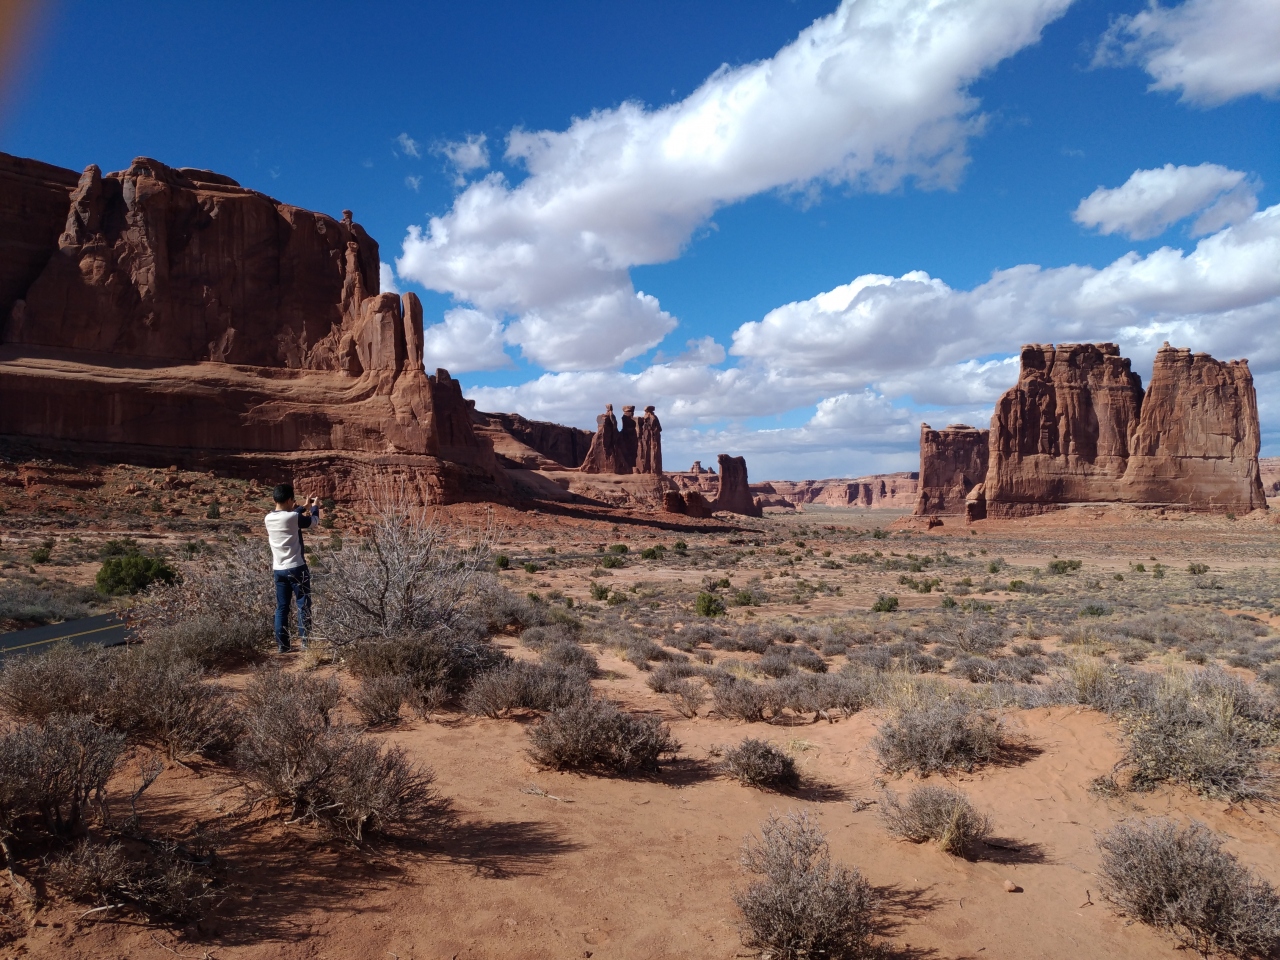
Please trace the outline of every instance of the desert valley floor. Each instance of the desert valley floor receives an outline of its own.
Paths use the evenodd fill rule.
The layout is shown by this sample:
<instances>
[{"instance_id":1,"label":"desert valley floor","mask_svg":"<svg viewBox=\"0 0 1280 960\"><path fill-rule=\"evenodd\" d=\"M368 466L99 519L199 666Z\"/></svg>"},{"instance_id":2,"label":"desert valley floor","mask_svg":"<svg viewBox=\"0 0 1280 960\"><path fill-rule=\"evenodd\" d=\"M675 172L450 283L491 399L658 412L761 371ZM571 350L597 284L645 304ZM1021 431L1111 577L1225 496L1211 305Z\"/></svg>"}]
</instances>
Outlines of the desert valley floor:
<instances>
[{"instance_id":1,"label":"desert valley floor","mask_svg":"<svg viewBox=\"0 0 1280 960\"><path fill-rule=\"evenodd\" d=\"M1126 750L1121 722L1081 702L1036 693L1070 686L1070 664L1084 660L1130 670L1219 668L1244 679L1271 678L1280 628L1280 516L1272 509L1237 518L1107 507L1071 508L1039 518L912 527L895 512L814 508L747 519L674 522L551 504L533 512L483 504L441 507L437 516L464 538L492 526L502 585L555 616L597 660L596 693L632 711L662 717L681 748L656 774L627 778L551 771L535 765L527 751L536 711L513 709L493 720L447 704L369 731L435 772L435 787L449 808L414 835L356 845L247 801L243 784L224 767L197 757L170 762L137 804L142 825L160 833L180 821L200 821L216 836L216 903L202 920L160 925L46 892L34 911L7 885L0 904L0 956L66 958L210 957L215 958L727 958L762 955L743 946L733 896L749 879L738 862L743 842L770 813L807 809L826 831L834 859L859 868L883 899L882 941L890 956L952 958L1159 958L1183 956L1174 941L1123 916L1100 895L1096 835L1121 819L1154 815L1200 821L1227 838L1227 849L1274 884L1280 882L1280 818L1274 806L1200 795L1181 783L1127 792L1106 779ZM806 671L872 671L888 685L926 676L980 692L1014 746L997 762L927 780L959 786L992 819L993 836L962 858L893 838L879 816L887 790L905 793L919 778L885 771L873 744L886 707L822 717L777 708L764 723L725 718L709 696L691 705L654 689L653 677L676 661L764 680L761 661L781 648ZM34 622L19 604L60 603L69 617L84 603L106 541L129 537L194 577L209 550L241 535L256 537L262 490L201 475L119 469L99 494L52 486L12 495L0 526L0 578L7 629ZM797 789L769 791L746 787L720 772L722 751L749 736L769 741L795 758L802 779ZM1035 662L1028 674L965 677L943 641L965 617L998 623L1000 645L985 663ZM348 697L336 712L355 723L354 680L342 664L315 653L289 659L285 670L338 676ZM335 523L309 540L315 556L360 539L358 510L339 505ZM122 817L148 751L137 750L109 787L109 809ZM514 659L537 660L537 647L509 628L494 639ZM240 691L257 667L239 667L207 681ZM698 593L716 598L714 618L693 612ZM764 655L733 638L769 636ZM223 506L217 520L203 518L214 500Z\"/></svg>"}]
</instances>

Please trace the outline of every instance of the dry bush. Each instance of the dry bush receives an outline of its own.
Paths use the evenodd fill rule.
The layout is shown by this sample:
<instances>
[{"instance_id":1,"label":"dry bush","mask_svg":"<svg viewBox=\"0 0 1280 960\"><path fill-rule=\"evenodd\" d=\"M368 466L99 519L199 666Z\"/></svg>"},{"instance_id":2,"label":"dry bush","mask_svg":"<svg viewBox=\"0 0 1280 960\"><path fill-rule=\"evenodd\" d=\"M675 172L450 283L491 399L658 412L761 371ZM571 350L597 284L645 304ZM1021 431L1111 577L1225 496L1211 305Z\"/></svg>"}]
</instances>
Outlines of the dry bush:
<instances>
[{"instance_id":1,"label":"dry bush","mask_svg":"<svg viewBox=\"0 0 1280 960\"><path fill-rule=\"evenodd\" d=\"M596 657L573 640L558 640L543 650L541 657L544 664L577 670L589 676L596 676L599 672L599 665Z\"/></svg>"},{"instance_id":2,"label":"dry bush","mask_svg":"<svg viewBox=\"0 0 1280 960\"><path fill-rule=\"evenodd\" d=\"M747 840L742 855L742 865L761 878L733 897L743 916L742 937L745 946L761 949L777 960L861 960L879 955L873 936L878 922L879 898L858 871L832 862L827 841L816 821L804 812L793 812L782 818L772 814L761 826L760 841Z\"/></svg>"},{"instance_id":3,"label":"dry bush","mask_svg":"<svg viewBox=\"0 0 1280 960\"><path fill-rule=\"evenodd\" d=\"M656 693L668 693L672 692L676 683L682 679L699 675L706 669L686 661L674 661L661 664L646 677L646 685Z\"/></svg>"},{"instance_id":4,"label":"dry bush","mask_svg":"<svg viewBox=\"0 0 1280 960\"><path fill-rule=\"evenodd\" d=\"M144 646L118 652L106 664L110 671L107 688L99 708L99 719L105 724L123 732L132 742L149 742L163 747L171 760L198 754L220 752L231 749L238 733L238 723L229 691L206 681L205 670L190 660L170 661L163 651Z\"/></svg>"},{"instance_id":5,"label":"dry bush","mask_svg":"<svg viewBox=\"0 0 1280 960\"><path fill-rule=\"evenodd\" d=\"M1280 719L1272 706L1253 684L1247 684L1215 667L1189 675L1178 672L1167 672L1144 707L1120 718L1127 735L1125 754L1117 768L1128 773L1130 789L1145 790L1165 781L1185 784L1203 795L1237 800L1272 800L1276 794L1275 747Z\"/></svg>"},{"instance_id":6,"label":"dry bush","mask_svg":"<svg viewBox=\"0 0 1280 960\"><path fill-rule=\"evenodd\" d=\"M352 538L340 551L328 551L315 564L315 633L339 646L374 640L384 641L427 630L439 631L471 618L480 589L488 582L482 572L488 568L495 531L492 526L461 532L442 524L403 488L379 491L362 509L367 534L357 542Z\"/></svg>"},{"instance_id":7,"label":"dry bush","mask_svg":"<svg viewBox=\"0 0 1280 960\"><path fill-rule=\"evenodd\" d=\"M131 903L153 918L182 922L198 919L206 913L216 899L210 863L193 861L177 844L158 842L150 843L141 856L131 857L120 842L99 843L85 839L50 862L49 882L72 899L93 903Z\"/></svg>"},{"instance_id":8,"label":"dry bush","mask_svg":"<svg viewBox=\"0 0 1280 960\"><path fill-rule=\"evenodd\" d=\"M1007 682L1030 683L1038 676L1047 673L1047 666L1041 658L1028 656L1000 657L995 660L980 656L965 656L956 659L951 665L950 672L954 675L963 677L974 683L990 683Z\"/></svg>"},{"instance_id":9,"label":"dry bush","mask_svg":"<svg viewBox=\"0 0 1280 960\"><path fill-rule=\"evenodd\" d=\"M500 584L496 578L488 574L481 574L476 577L476 614L483 617L487 631L494 633L509 629L521 631L555 624L558 615L568 622L564 625L570 629L575 620L563 611L551 607L545 603L537 603L527 597L517 595Z\"/></svg>"},{"instance_id":10,"label":"dry bush","mask_svg":"<svg viewBox=\"0 0 1280 960\"><path fill-rule=\"evenodd\" d=\"M351 700L362 720L370 726L389 725L398 723L401 707L412 698L414 691L413 682L406 676L380 675L360 679L357 689Z\"/></svg>"},{"instance_id":11,"label":"dry bush","mask_svg":"<svg viewBox=\"0 0 1280 960\"><path fill-rule=\"evenodd\" d=\"M456 624L449 628L419 631L393 638L367 641L352 645L346 651L346 660L353 674L361 680L384 676L409 678L414 686L413 700L417 702L430 695L430 691L444 690L450 698L462 694L476 677L507 662L507 656L486 638L480 625L470 621Z\"/></svg>"},{"instance_id":12,"label":"dry bush","mask_svg":"<svg viewBox=\"0 0 1280 960\"><path fill-rule=\"evenodd\" d=\"M773 704L766 686L730 676L715 679L712 685L713 708L719 716L730 719L738 719L750 722L764 722L772 710Z\"/></svg>"},{"instance_id":13,"label":"dry bush","mask_svg":"<svg viewBox=\"0 0 1280 960\"><path fill-rule=\"evenodd\" d=\"M956 769L969 771L998 757L1005 743L1003 727L998 718L967 700L930 687L918 687L904 694L879 728L873 743L884 770L898 774L914 769L922 775Z\"/></svg>"},{"instance_id":14,"label":"dry bush","mask_svg":"<svg viewBox=\"0 0 1280 960\"><path fill-rule=\"evenodd\" d=\"M796 669L787 650L775 648L769 651L755 663L755 668L761 673L770 678L780 678L794 673Z\"/></svg>"},{"instance_id":15,"label":"dry bush","mask_svg":"<svg viewBox=\"0 0 1280 960\"><path fill-rule=\"evenodd\" d=\"M958 856L975 843L986 840L992 833L989 817L977 811L963 792L946 787L922 786L909 791L904 801L891 791L885 791L880 807L880 813L891 833L916 843L936 841L943 851Z\"/></svg>"},{"instance_id":16,"label":"dry bush","mask_svg":"<svg viewBox=\"0 0 1280 960\"><path fill-rule=\"evenodd\" d=\"M678 752L679 744L671 737L669 728L656 717L635 716L622 711L607 700L582 699L552 711L531 732L531 757L541 766L556 769L586 769L628 774L657 771L661 758Z\"/></svg>"},{"instance_id":17,"label":"dry bush","mask_svg":"<svg viewBox=\"0 0 1280 960\"><path fill-rule=\"evenodd\" d=\"M58 643L46 652L15 657L7 660L0 675L0 706L13 718L42 723L52 715L94 714L98 712L105 685L106 664L111 653L99 647L82 650L65 643Z\"/></svg>"},{"instance_id":18,"label":"dry bush","mask_svg":"<svg viewBox=\"0 0 1280 960\"><path fill-rule=\"evenodd\" d=\"M168 585L157 582L141 595L130 616L143 642L171 646L181 657L193 659L208 668L225 667L258 660L273 644L272 632L275 597L264 571L270 570L270 555L264 540L236 540L198 557L180 581Z\"/></svg>"},{"instance_id":19,"label":"dry bush","mask_svg":"<svg viewBox=\"0 0 1280 960\"><path fill-rule=\"evenodd\" d=\"M102 805L107 784L124 749L124 737L117 732L100 728L87 716L53 716L42 726L30 724L13 726L0 733L0 843L20 831L24 823L40 823L51 835L64 836L76 831L87 817L91 804Z\"/></svg>"},{"instance_id":20,"label":"dry bush","mask_svg":"<svg viewBox=\"0 0 1280 960\"><path fill-rule=\"evenodd\" d=\"M979 619L969 619L956 624L939 638L943 642L947 643L968 654L975 655L987 655L1003 647L1007 641L1006 631L1003 625L989 620Z\"/></svg>"},{"instance_id":21,"label":"dry bush","mask_svg":"<svg viewBox=\"0 0 1280 960\"><path fill-rule=\"evenodd\" d=\"M795 789L799 784L799 774L793 758L785 752L762 740L746 738L740 744L725 751L721 766L725 773L747 786L776 789Z\"/></svg>"},{"instance_id":22,"label":"dry bush","mask_svg":"<svg viewBox=\"0 0 1280 960\"><path fill-rule=\"evenodd\" d=\"M561 642L571 642L575 640L574 631L567 624L556 623L543 626L530 626L521 633L520 638L521 645L533 650L540 651L548 647Z\"/></svg>"},{"instance_id":23,"label":"dry bush","mask_svg":"<svg viewBox=\"0 0 1280 960\"><path fill-rule=\"evenodd\" d=\"M1109 714L1139 711L1151 703L1160 680L1158 675L1109 664L1096 658L1076 658L1068 664L1068 672L1063 693L1067 702L1076 702Z\"/></svg>"},{"instance_id":24,"label":"dry bush","mask_svg":"<svg viewBox=\"0 0 1280 960\"><path fill-rule=\"evenodd\" d=\"M1239 863L1233 855L1222 849L1222 840L1197 821L1184 829L1172 820L1123 821L1098 838L1104 895L1129 917L1168 932L1182 944L1206 956L1216 950L1247 958L1271 958L1280 944L1280 897L1270 884Z\"/></svg>"},{"instance_id":25,"label":"dry bush","mask_svg":"<svg viewBox=\"0 0 1280 960\"><path fill-rule=\"evenodd\" d=\"M469 713L497 718L514 709L552 710L591 697L590 677L581 670L553 665L543 665L520 661L514 661L479 676L463 698L463 704Z\"/></svg>"},{"instance_id":26,"label":"dry bush","mask_svg":"<svg viewBox=\"0 0 1280 960\"><path fill-rule=\"evenodd\" d=\"M413 766L397 747L382 751L372 739L357 730L330 721L330 714L340 698L337 682L265 669L256 675L244 693L242 705L245 732L237 751L237 766L250 788L290 808L290 819L312 819L361 841L369 831L391 832L409 826L429 814L436 799L430 787L434 777L431 771Z\"/></svg>"},{"instance_id":27,"label":"dry bush","mask_svg":"<svg viewBox=\"0 0 1280 960\"><path fill-rule=\"evenodd\" d=\"M668 698L680 714L689 720L696 717L700 708L704 705L708 697L705 685L698 680L690 678L683 678L675 681L668 685L667 690Z\"/></svg>"}]
</instances>

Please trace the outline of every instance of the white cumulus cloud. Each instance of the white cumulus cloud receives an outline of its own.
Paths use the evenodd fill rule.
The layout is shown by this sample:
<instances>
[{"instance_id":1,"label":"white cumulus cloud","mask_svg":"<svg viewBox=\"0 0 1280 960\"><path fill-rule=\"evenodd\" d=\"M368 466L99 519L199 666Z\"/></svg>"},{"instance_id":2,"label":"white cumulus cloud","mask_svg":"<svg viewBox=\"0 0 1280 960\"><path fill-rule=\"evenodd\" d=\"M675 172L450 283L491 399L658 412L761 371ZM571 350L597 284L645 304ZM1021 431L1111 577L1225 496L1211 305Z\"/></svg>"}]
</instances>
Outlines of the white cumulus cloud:
<instances>
[{"instance_id":1,"label":"white cumulus cloud","mask_svg":"<svg viewBox=\"0 0 1280 960\"><path fill-rule=\"evenodd\" d=\"M445 157L455 174L455 185L460 187L466 184L468 175L475 171L487 169L490 163L486 134L468 136L460 141L448 141L438 144L432 151Z\"/></svg>"},{"instance_id":2,"label":"white cumulus cloud","mask_svg":"<svg viewBox=\"0 0 1280 960\"><path fill-rule=\"evenodd\" d=\"M505 352L502 323L481 311L465 308L456 308L446 312L442 323L424 326L424 367L429 370L442 367L456 373L479 370L491 370L513 365L511 359Z\"/></svg>"},{"instance_id":3,"label":"white cumulus cloud","mask_svg":"<svg viewBox=\"0 0 1280 960\"><path fill-rule=\"evenodd\" d=\"M1251 93L1272 97L1280 95L1280 4L1273 0L1188 0L1176 6L1164 6L1153 0L1147 9L1132 16L1120 17L1108 31L1094 61L1098 65L1137 63L1152 77L1151 90L1180 92L1181 100L1203 106L1217 105Z\"/></svg>"},{"instance_id":4,"label":"white cumulus cloud","mask_svg":"<svg viewBox=\"0 0 1280 960\"><path fill-rule=\"evenodd\" d=\"M379 262L379 288L381 293L395 293L397 294L401 292L396 282L396 278L392 266L385 262Z\"/></svg>"},{"instance_id":5,"label":"white cumulus cloud","mask_svg":"<svg viewBox=\"0 0 1280 960\"><path fill-rule=\"evenodd\" d=\"M802 190L823 183L844 183L871 190L889 190L910 179L929 187L954 184L964 166L966 142L982 125L968 85L1001 60L1037 41L1044 26L1062 13L1071 0L845 0L835 12L818 20L767 61L719 69L683 101L656 110L631 102L577 119L564 131L512 131L504 157L528 172L515 186L499 171L467 186L449 212L409 231L397 267L401 276L471 303L492 315L515 314L507 339L548 370L567 371L623 362L653 347L676 325L654 299L634 290L628 268L672 259L717 208L772 189Z\"/></svg>"},{"instance_id":6,"label":"white cumulus cloud","mask_svg":"<svg viewBox=\"0 0 1280 960\"><path fill-rule=\"evenodd\" d=\"M1135 171L1122 186L1113 188L1100 187L1081 201L1073 214L1074 221L1106 235L1120 233L1132 239L1145 239L1157 236L1175 223L1197 213L1201 214L1192 228L1193 235L1205 235L1246 218L1256 212L1258 183L1248 179L1246 173L1209 162L1195 166L1166 164L1159 168Z\"/></svg>"}]
</instances>

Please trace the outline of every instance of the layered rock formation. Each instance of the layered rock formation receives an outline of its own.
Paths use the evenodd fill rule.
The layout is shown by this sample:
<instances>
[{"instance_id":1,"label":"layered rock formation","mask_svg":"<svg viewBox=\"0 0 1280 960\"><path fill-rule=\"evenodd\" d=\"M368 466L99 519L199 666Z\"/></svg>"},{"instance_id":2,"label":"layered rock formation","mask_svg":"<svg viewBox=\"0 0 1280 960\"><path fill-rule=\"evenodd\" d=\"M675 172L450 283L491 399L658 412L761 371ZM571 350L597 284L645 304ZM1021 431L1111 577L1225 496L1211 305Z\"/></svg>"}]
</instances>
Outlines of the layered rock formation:
<instances>
[{"instance_id":1,"label":"layered rock formation","mask_svg":"<svg viewBox=\"0 0 1280 960\"><path fill-rule=\"evenodd\" d=\"M761 506L800 506L811 504L847 508L876 509L909 509L916 505L920 488L919 474L912 471L863 477L797 481L771 481L751 485L751 489Z\"/></svg>"},{"instance_id":2,"label":"layered rock formation","mask_svg":"<svg viewBox=\"0 0 1280 960\"><path fill-rule=\"evenodd\" d=\"M422 311L416 295L378 294L378 246L346 211L342 220L290 207L208 171L172 168L141 157L126 171L103 176L96 166L87 168L64 198L60 231L47 243L57 177L0 154L0 169L40 202L0 203L0 212L39 208L45 220L22 226L5 219L0 238L21 234L44 253L26 253L27 283L16 267L4 270L4 292L12 301L0 338L0 434L95 449L116 460L217 466L262 478L292 476L316 492L352 498L380 479L396 478L426 499L500 498L510 489L489 444L477 438L460 387L444 370L429 378L422 367Z\"/></svg>"},{"instance_id":3,"label":"layered rock formation","mask_svg":"<svg viewBox=\"0 0 1280 960\"><path fill-rule=\"evenodd\" d=\"M763 516L763 509L753 496L749 482L745 458L721 454L718 458L719 476L709 470L671 475L678 492L665 498L664 508L670 512L679 513L695 517L708 517L717 512L728 512L755 517ZM714 498L709 494L714 485Z\"/></svg>"},{"instance_id":4,"label":"layered rock formation","mask_svg":"<svg viewBox=\"0 0 1280 960\"><path fill-rule=\"evenodd\" d=\"M545 421L532 421L513 413L489 413L475 410L472 403L472 422L477 432L491 440L496 454L510 466L525 469L575 469L581 466L590 447L594 434L589 431Z\"/></svg>"},{"instance_id":5,"label":"layered rock formation","mask_svg":"<svg viewBox=\"0 0 1280 960\"><path fill-rule=\"evenodd\" d=\"M615 417L612 404L607 404L605 413L597 416L597 428L580 469L582 473L627 475L633 473L662 476L661 426L652 406L646 407L644 417L636 419L634 406L624 406L621 427Z\"/></svg>"},{"instance_id":6,"label":"layered rock formation","mask_svg":"<svg viewBox=\"0 0 1280 960\"><path fill-rule=\"evenodd\" d=\"M920 446L921 467L919 477L919 493L914 512L918 515L965 514L966 499L972 490L984 481L988 466L989 431L976 429L964 424L953 424L942 430L934 430L927 424L922 424Z\"/></svg>"},{"instance_id":7,"label":"layered rock formation","mask_svg":"<svg viewBox=\"0 0 1280 960\"><path fill-rule=\"evenodd\" d=\"M1224 362L1165 344L1156 356L1150 388L1146 392L1115 344L1025 345L1018 383L1000 398L991 422L985 477L965 493L965 513L969 518L1030 516L1065 504L1106 502L1181 506L1193 510L1244 511L1266 506L1258 465L1260 436L1255 393L1247 361ZM976 477L957 468L960 436L945 444L927 426L922 432L922 495L917 514L953 512L961 488ZM941 510L923 493L950 477L950 493L943 494L949 509ZM965 433L963 458L973 468L975 438Z\"/></svg>"}]
</instances>

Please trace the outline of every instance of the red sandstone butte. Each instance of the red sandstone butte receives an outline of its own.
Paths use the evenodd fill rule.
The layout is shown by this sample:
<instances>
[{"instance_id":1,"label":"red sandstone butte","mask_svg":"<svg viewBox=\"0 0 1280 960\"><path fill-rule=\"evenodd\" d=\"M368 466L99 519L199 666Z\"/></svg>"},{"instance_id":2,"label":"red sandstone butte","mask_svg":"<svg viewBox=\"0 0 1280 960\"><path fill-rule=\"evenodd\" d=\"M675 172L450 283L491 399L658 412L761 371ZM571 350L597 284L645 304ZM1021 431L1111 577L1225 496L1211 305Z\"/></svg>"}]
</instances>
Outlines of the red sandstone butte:
<instances>
[{"instance_id":1,"label":"red sandstone butte","mask_svg":"<svg viewBox=\"0 0 1280 960\"><path fill-rule=\"evenodd\" d=\"M919 492L914 511L916 515L964 515L966 511L966 498L985 478L988 466L989 431L962 424L953 424L942 430L934 430L926 423L921 426Z\"/></svg>"},{"instance_id":2,"label":"red sandstone butte","mask_svg":"<svg viewBox=\"0 0 1280 960\"><path fill-rule=\"evenodd\" d=\"M745 458L719 454L718 459L720 482L718 495L711 505L714 511L725 511L760 518L763 514L762 508L755 501L751 494Z\"/></svg>"},{"instance_id":3,"label":"red sandstone butte","mask_svg":"<svg viewBox=\"0 0 1280 960\"><path fill-rule=\"evenodd\" d=\"M1260 435L1255 392L1247 361L1224 362L1165 344L1156 357L1150 390L1144 393L1141 382L1115 344L1025 345L1018 383L999 399L991 424L987 475L980 489L986 515L996 517L1028 516L1069 503L1104 502L1173 505L1195 510L1245 511L1266 506L1258 466ZM970 516L983 515L976 503Z\"/></svg>"},{"instance_id":4,"label":"red sandstone butte","mask_svg":"<svg viewBox=\"0 0 1280 960\"><path fill-rule=\"evenodd\" d=\"M645 407L645 416L636 419L634 406L624 406L621 427L615 417L612 404L607 404L605 413L597 416L597 429L579 469L582 473L622 475L639 474L662 476L661 427L652 406Z\"/></svg>"},{"instance_id":5,"label":"red sandstone butte","mask_svg":"<svg viewBox=\"0 0 1280 960\"><path fill-rule=\"evenodd\" d=\"M104 175L93 165L80 175L0 154L0 251L19 255L0 269L0 418L0 433L59 448L70 445L114 460L150 464L178 462L265 478L291 476L311 493L349 498L365 493L371 483L393 478L426 500L503 499L511 488L488 443L476 437L460 385L442 370L429 377L422 367L422 310L416 295L379 294L379 247L345 210L342 221L281 203L223 176L139 158L125 171Z\"/></svg>"}]
</instances>

